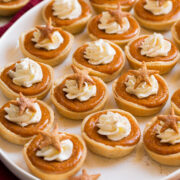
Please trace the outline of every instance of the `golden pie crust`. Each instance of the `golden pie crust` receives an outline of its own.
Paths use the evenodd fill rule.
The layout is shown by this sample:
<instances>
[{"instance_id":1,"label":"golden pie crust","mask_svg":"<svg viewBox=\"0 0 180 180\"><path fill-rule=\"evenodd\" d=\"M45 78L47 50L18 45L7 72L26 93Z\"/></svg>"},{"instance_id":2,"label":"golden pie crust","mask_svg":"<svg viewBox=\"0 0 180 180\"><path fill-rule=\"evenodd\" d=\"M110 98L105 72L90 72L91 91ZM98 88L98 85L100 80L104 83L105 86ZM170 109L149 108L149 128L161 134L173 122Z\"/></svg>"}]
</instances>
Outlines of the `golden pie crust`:
<instances>
[{"instance_id":1,"label":"golden pie crust","mask_svg":"<svg viewBox=\"0 0 180 180\"><path fill-rule=\"evenodd\" d=\"M155 136L155 128L158 123L157 116L150 121L150 122L146 124L143 135L144 147L147 152L151 158L159 163L164 165L175 166L179 166L180 164L180 149L179 151L180 144L172 145L171 145L168 143L161 143L159 139L156 137ZM149 138L150 137L152 138Z\"/></svg>"},{"instance_id":2,"label":"golden pie crust","mask_svg":"<svg viewBox=\"0 0 180 180\"><path fill-rule=\"evenodd\" d=\"M54 1L55 0L52 0L43 8L42 15L45 22L47 23L49 18L53 19L52 20L53 25L57 27L60 27L69 32L73 34L75 34L79 33L83 31L86 25L92 14L90 8L86 2L83 1L85 0L78 0L82 8L82 12L81 16L75 19L69 20L61 20L57 17L53 16L52 11L52 5Z\"/></svg>"},{"instance_id":3,"label":"golden pie crust","mask_svg":"<svg viewBox=\"0 0 180 180\"><path fill-rule=\"evenodd\" d=\"M178 20L176 23L175 22L171 29L172 36L174 40L178 46L179 48L180 46L180 38L178 32L177 34L177 30L176 27L179 22ZM180 27L179 30L180 32Z\"/></svg>"},{"instance_id":4,"label":"golden pie crust","mask_svg":"<svg viewBox=\"0 0 180 180\"><path fill-rule=\"evenodd\" d=\"M49 50L49 51L42 48L36 48L34 42L32 42L33 34L33 33L35 30L36 29L32 29L29 31L21 34L19 41L20 47L21 50L24 55L38 62L47 64L53 66L55 66L63 62L69 53L71 49L74 39L73 35L65 31L64 31L60 28L59 27L59 32L62 36L64 38L64 42L56 49L54 50Z\"/></svg>"},{"instance_id":5,"label":"golden pie crust","mask_svg":"<svg viewBox=\"0 0 180 180\"><path fill-rule=\"evenodd\" d=\"M34 123L24 127L22 127L5 119L4 115L7 113L4 110L5 107L9 107L11 101L10 101L2 107L1 106L0 112L1 116L0 123L0 135L5 139L10 142L14 144L23 145L29 141L33 137L37 134L39 130L48 130L52 127L54 120L54 113L52 109L45 103L42 101L37 100L37 102L39 105L41 109L42 113L42 117L39 123Z\"/></svg>"},{"instance_id":6,"label":"golden pie crust","mask_svg":"<svg viewBox=\"0 0 180 180\"><path fill-rule=\"evenodd\" d=\"M179 89L177 90L173 93L173 94L171 98L171 104L174 109L176 114L180 115L180 89Z\"/></svg>"},{"instance_id":7,"label":"golden pie crust","mask_svg":"<svg viewBox=\"0 0 180 180\"><path fill-rule=\"evenodd\" d=\"M139 99L134 95L132 95L126 92L126 87L124 83L125 82L128 75L130 75L130 73L128 72L121 75L119 79L115 80L112 86L113 94L117 104L120 109L123 109L131 113L136 116L149 116L158 113L163 107L166 103L168 99L169 95L168 86L164 78L159 75L155 75L155 77L157 80L159 84L159 90L157 95L152 95L146 98ZM119 93L122 92L122 94ZM118 93L117 91L118 88Z\"/></svg>"},{"instance_id":8,"label":"golden pie crust","mask_svg":"<svg viewBox=\"0 0 180 180\"><path fill-rule=\"evenodd\" d=\"M68 75L66 76L64 76L60 79L56 81L52 87L51 92L51 99L53 103L61 115L66 116L64 117L76 120L80 120L84 118L88 115L94 112L96 112L100 110L104 107L108 97L108 92L106 84L99 78L97 77L93 77L94 82L101 88L97 88L98 98L97 96L93 97L92 97L88 100L84 102L80 102L79 100L70 100L65 97L65 93L62 91L62 87L64 87L65 80L68 79ZM59 101L58 99L60 99L61 100L61 104ZM95 102L93 101L96 100ZM90 106L89 104L90 102Z\"/></svg>"},{"instance_id":9,"label":"golden pie crust","mask_svg":"<svg viewBox=\"0 0 180 180\"><path fill-rule=\"evenodd\" d=\"M126 60L124 53L120 47L110 41L106 40L105 41L107 42L115 49L116 53L113 60L109 63L104 65L100 64L101 65L93 65L88 63L88 59L87 61L84 57L84 52L86 48L88 45L87 43L77 49L74 54L72 60L73 66L74 64L77 68L89 71L89 74L93 76L97 76L99 77L106 82L109 82L116 78L119 75L123 68Z\"/></svg>"},{"instance_id":10,"label":"golden pie crust","mask_svg":"<svg viewBox=\"0 0 180 180\"><path fill-rule=\"evenodd\" d=\"M133 69L137 69L141 67L143 61L145 61L148 69L158 70L159 72L159 74L164 74L169 72L176 64L180 57L179 51L173 42L170 41L172 46L168 56L164 57L155 57L153 58L141 55L140 53L140 49L139 47L141 43L148 35L143 35L129 42L127 46L125 48L125 52L127 59L129 63ZM135 58L133 53L136 53L136 57ZM132 50L134 51L132 54ZM138 56L138 60L137 58Z\"/></svg>"},{"instance_id":11,"label":"golden pie crust","mask_svg":"<svg viewBox=\"0 0 180 180\"><path fill-rule=\"evenodd\" d=\"M15 14L17 12L27 4L30 0L14 0L11 2L0 2L0 16L9 16Z\"/></svg>"},{"instance_id":12,"label":"golden pie crust","mask_svg":"<svg viewBox=\"0 0 180 180\"><path fill-rule=\"evenodd\" d=\"M134 15L135 17L138 21L140 25L148 29L158 31L165 31L169 30L174 23L178 20L180 19L180 2L176 0L172 0L173 4L173 8L171 12L168 14L164 15L160 15L156 16L154 15L149 11L145 10L143 6L145 5L146 0L140 0L136 2L134 8Z\"/></svg>"},{"instance_id":13,"label":"golden pie crust","mask_svg":"<svg viewBox=\"0 0 180 180\"><path fill-rule=\"evenodd\" d=\"M80 136L73 134L71 134L64 132L61 133L65 134L70 137L73 142L74 146L74 148L73 155L67 160L62 162L52 161L53 162L46 161L39 157L36 157L35 152L37 151L38 147L37 148L40 137L41 139L40 135L35 136L32 140L25 145L23 150L23 154L27 165L33 174L41 179L65 180L69 179L72 176L78 172L82 166L85 160L87 153L86 145ZM77 159L79 160L77 162L76 158ZM70 162L73 161L75 162Z\"/></svg>"},{"instance_id":14,"label":"golden pie crust","mask_svg":"<svg viewBox=\"0 0 180 180\"><path fill-rule=\"evenodd\" d=\"M92 6L96 12L101 13L101 12L113 9L113 10L118 8L117 7L118 2L122 3L121 4L121 9L124 11L130 11L132 8L136 1L137 0L110 0L112 1L106 0L90 0L90 2Z\"/></svg>"},{"instance_id":15,"label":"golden pie crust","mask_svg":"<svg viewBox=\"0 0 180 180\"><path fill-rule=\"evenodd\" d=\"M19 93L22 92L25 96L30 97L35 97L39 99L43 99L48 93L53 83L54 77L54 71L51 66L42 63L38 63L41 67L43 71L44 68L44 73L42 82L37 83L33 85L29 88L27 88L20 86L15 85L12 80L7 73L8 73L8 71L13 69L16 63L12 63L3 68L0 72L0 88L3 93L7 98L12 99L17 99L15 98L19 97ZM34 90L33 91L32 93L30 89ZM2 75L3 77L5 79L2 79ZM44 83L45 80L45 85ZM6 83L8 82L9 84ZM13 90L12 88L13 86ZM35 92L36 90L36 94Z\"/></svg>"},{"instance_id":16,"label":"golden pie crust","mask_svg":"<svg viewBox=\"0 0 180 180\"><path fill-rule=\"evenodd\" d=\"M122 110L116 109L110 109L101 111L88 115L82 122L81 130L82 136L86 143L89 149L93 152L99 155L109 158L115 158L122 157L127 155L131 152L133 151L140 139L141 134L139 126L137 121L134 116L133 116L128 112ZM106 136L99 135L97 132L98 128L94 125L98 122L98 117L103 114L105 114L109 111L113 111L112 112L118 113L126 117L127 117L131 124L131 133L126 137L118 141L113 141L109 140Z\"/></svg>"}]
</instances>

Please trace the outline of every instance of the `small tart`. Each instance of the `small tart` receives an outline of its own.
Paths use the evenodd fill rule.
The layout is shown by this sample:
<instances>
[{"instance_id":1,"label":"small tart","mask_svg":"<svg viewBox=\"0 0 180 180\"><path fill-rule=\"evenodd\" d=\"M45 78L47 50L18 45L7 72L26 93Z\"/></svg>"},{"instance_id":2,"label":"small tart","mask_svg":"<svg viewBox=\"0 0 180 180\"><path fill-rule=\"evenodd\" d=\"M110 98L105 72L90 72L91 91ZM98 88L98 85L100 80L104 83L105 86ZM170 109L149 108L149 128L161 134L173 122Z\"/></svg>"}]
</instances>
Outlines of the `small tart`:
<instances>
[{"instance_id":1,"label":"small tart","mask_svg":"<svg viewBox=\"0 0 180 180\"><path fill-rule=\"evenodd\" d=\"M119 74L123 68L125 63L125 57L124 53L120 47L113 43L107 40L103 40L109 44L116 52L113 59L110 63L106 64L100 64L96 65L90 64L86 58L84 56L87 46L88 48L88 43L85 44L77 49L74 53L72 61L75 66L81 69L88 70L90 75L97 76L99 77L106 82L109 82L116 78Z\"/></svg>"},{"instance_id":2,"label":"small tart","mask_svg":"<svg viewBox=\"0 0 180 180\"><path fill-rule=\"evenodd\" d=\"M63 62L69 53L71 49L74 39L74 37L69 33L65 31L60 28L55 28L50 25L52 24L49 24L53 32L53 30L59 32L63 39L63 42L55 49L49 50L42 48L36 48L35 46L35 42L32 41L32 40L34 36L34 32L37 31L37 28L34 28L27 32L21 34L19 41L21 50L24 55L38 62L44 63L53 66L55 66ZM46 28L48 28L48 25L46 25ZM39 26L42 27L44 26Z\"/></svg>"},{"instance_id":3,"label":"small tart","mask_svg":"<svg viewBox=\"0 0 180 180\"><path fill-rule=\"evenodd\" d=\"M38 101L34 101L39 105L41 112L42 116L40 121L37 123L30 124L24 127L21 126L6 119L5 116L7 114L5 110L5 108L9 107L12 102L14 101L10 101L1 107L0 112L0 134L3 138L12 143L20 145L23 145L29 141L33 137L37 134L39 130L47 130L51 128L53 124L54 120L54 113L50 107L45 103L39 100L36 100Z\"/></svg>"},{"instance_id":4,"label":"small tart","mask_svg":"<svg viewBox=\"0 0 180 180\"><path fill-rule=\"evenodd\" d=\"M9 2L5 2L1 1L0 4L0 16L9 16L14 14L27 4L30 0L10 0Z\"/></svg>"},{"instance_id":5,"label":"small tart","mask_svg":"<svg viewBox=\"0 0 180 180\"><path fill-rule=\"evenodd\" d=\"M80 3L82 10L82 12L80 16L74 19L60 19L56 16L53 15L53 11L52 7L55 0L51 0L43 9L42 14L44 21L47 22L49 18L52 18L53 25L56 27L60 27L69 32L73 34L75 34L79 33L83 31L86 25L92 14L89 6L84 0L78 0L79 4Z\"/></svg>"},{"instance_id":6,"label":"small tart","mask_svg":"<svg viewBox=\"0 0 180 180\"><path fill-rule=\"evenodd\" d=\"M76 72L75 74L64 76L56 82L54 84L51 90L51 99L53 103L59 112L61 114L66 117L71 119L78 120L85 118L86 116L103 108L107 100L108 96L107 87L106 85L100 78L96 77L89 77L93 82L96 87L96 92L95 96L93 96L84 101L80 101L80 100L76 98L74 99L69 99L65 96L68 94L62 90L66 87L65 84L67 80L75 79L73 78L73 76L77 74ZM87 82L85 80L83 83L84 86L84 82ZM80 71L82 70L77 70Z\"/></svg>"},{"instance_id":7,"label":"small tart","mask_svg":"<svg viewBox=\"0 0 180 180\"><path fill-rule=\"evenodd\" d=\"M125 53L127 57L128 61L132 68L137 69L141 66L143 61L146 62L148 69L158 70L159 72L159 74L164 74L169 72L176 64L179 59L179 51L175 45L174 43L169 40L165 39L171 43L171 50L169 51L167 56L147 57L149 56L143 55L141 55L141 49L140 47L143 41L151 35L144 35L139 37L129 42L127 46L125 48Z\"/></svg>"},{"instance_id":8,"label":"small tart","mask_svg":"<svg viewBox=\"0 0 180 180\"><path fill-rule=\"evenodd\" d=\"M157 137L157 129L160 124L160 120L157 115L155 118L154 118L148 123L146 125L143 136L144 146L145 149L152 159L160 163L160 164L172 166L179 166L180 164L180 143L171 144L168 142L165 143L165 142L162 143L160 138ZM171 116L169 115L159 115L166 118L165 125L167 122L169 123L167 120L168 116ZM166 130L173 130L167 125L165 129ZM178 121L180 120L178 115L174 117L178 117Z\"/></svg>"},{"instance_id":9,"label":"small tart","mask_svg":"<svg viewBox=\"0 0 180 180\"><path fill-rule=\"evenodd\" d=\"M42 157L38 157L37 158L36 153L39 149L39 145L43 138L41 134L40 134L36 136L29 142L24 146L23 154L27 165L33 174L40 178L41 179L66 180L75 174L80 169L83 164L86 157L87 151L85 144L81 137L77 135L64 132L59 132L60 137L61 136L60 140L70 140L73 144L73 149L72 154L70 158L64 161L60 162L55 160L51 161L45 161Z\"/></svg>"},{"instance_id":10,"label":"small tart","mask_svg":"<svg viewBox=\"0 0 180 180\"><path fill-rule=\"evenodd\" d=\"M180 89L179 89L175 91L171 98L171 104L174 109L176 113L176 114L180 115Z\"/></svg>"},{"instance_id":11,"label":"small tart","mask_svg":"<svg viewBox=\"0 0 180 180\"><path fill-rule=\"evenodd\" d=\"M90 2L93 7L97 12L101 13L102 11L106 11L112 9L116 9L117 7L117 5L120 1L121 5L121 9L124 11L130 11L136 1L137 0L90 0Z\"/></svg>"},{"instance_id":12,"label":"small tart","mask_svg":"<svg viewBox=\"0 0 180 180\"><path fill-rule=\"evenodd\" d=\"M175 23L174 24L171 29L172 36L177 45L180 46L180 20Z\"/></svg>"},{"instance_id":13,"label":"small tart","mask_svg":"<svg viewBox=\"0 0 180 180\"><path fill-rule=\"evenodd\" d=\"M113 88L113 94L117 104L119 107L120 108L126 110L136 116L149 116L158 113L166 103L168 99L169 95L168 87L166 82L163 77L159 76L161 75L155 74L154 76L158 83L158 89L157 94L153 94L148 96L148 97L143 98L139 98L135 95L131 94L126 91L126 87L125 82L127 82L128 76L131 75L133 76L132 70L129 71L121 75L118 79L114 81L112 88Z\"/></svg>"},{"instance_id":14,"label":"small tart","mask_svg":"<svg viewBox=\"0 0 180 180\"><path fill-rule=\"evenodd\" d=\"M20 92L24 94L25 96L30 97L36 97L39 99L43 99L48 93L50 89L53 82L54 76L54 72L51 66L41 63L36 62L40 65L43 75L42 81L38 83L33 84L31 87L27 87L21 86L14 84L12 79L8 74L11 69L13 71L15 68L16 63L20 63L20 61L17 62L12 64L10 64L2 69L0 72L0 88L5 96L10 99L16 99L19 95Z\"/></svg>"},{"instance_id":15,"label":"small tart","mask_svg":"<svg viewBox=\"0 0 180 180\"><path fill-rule=\"evenodd\" d=\"M117 109L107 109L109 110L105 110L94 113L87 116L83 121L81 129L82 133L82 135L89 149L93 152L99 155L110 158L116 158L125 156L131 152L136 146L140 139L141 134L139 126L135 118L129 113L125 111ZM129 135L119 140L115 141L110 140L106 135L101 135L97 132L99 128L97 126L98 120L100 116L108 113L109 112L118 113L122 116L126 117L131 125L131 129Z\"/></svg>"},{"instance_id":16,"label":"small tart","mask_svg":"<svg viewBox=\"0 0 180 180\"><path fill-rule=\"evenodd\" d=\"M145 28L153 30L164 31L169 30L174 23L178 20L180 19L180 2L176 0L169 0L172 1L172 9L168 14L156 15L155 15L149 11L144 8L145 3L146 5L146 0L140 0L138 1L137 1L134 7L134 14L136 19L137 19L141 26L145 27Z\"/></svg>"},{"instance_id":17,"label":"small tart","mask_svg":"<svg viewBox=\"0 0 180 180\"><path fill-rule=\"evenodd\" d=\"M130 28L126 31L124 33L118 34L107 34L104 30L100 30L98 27L99 22L101 17L102 17L102 13L100 14L95 16L91 18L88 24L87 28L89 36L94 40L100 39L104 39L109 40L119 45L125 46L123 45L127 44L130 41L138 36L140 32L140 27L138 23L131 14L130 16L127 16L127 18L130 24Z\"/></svg>"}]
</instances>

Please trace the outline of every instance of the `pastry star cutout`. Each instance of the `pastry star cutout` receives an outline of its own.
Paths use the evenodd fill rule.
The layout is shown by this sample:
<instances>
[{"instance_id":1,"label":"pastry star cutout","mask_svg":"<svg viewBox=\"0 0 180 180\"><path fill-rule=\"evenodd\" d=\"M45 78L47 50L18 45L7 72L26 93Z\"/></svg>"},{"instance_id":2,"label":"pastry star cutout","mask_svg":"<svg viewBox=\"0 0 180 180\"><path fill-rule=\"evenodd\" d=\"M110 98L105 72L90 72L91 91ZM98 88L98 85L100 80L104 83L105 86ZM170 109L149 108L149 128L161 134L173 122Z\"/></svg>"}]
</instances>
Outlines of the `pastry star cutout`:
<instances>
[{"instance_id":1,"label":"pastry star cutout","mask_svg":"<svg viewBox=\"0 0 180 180\"><path fill-rule=\"evenodd\" d=\"M136 70L130 70L128 71L135 75L136 79L136 82L134 88L135 90L139 85L140 84L143 82L146 82L150 87L151 85L149 77L152 75L159 73L158 71L152 70L148 70L145 62L142 62L142 65L140 69Z\"/></svg>"},{"instance_id":2,"label":"pastry star cutout","mask_svg":"<svg viewBox=\"0 0 180 180\"><path fill-rule=\"evenodd\" d=\"M164 122L164 124L161 129L161 133L165 131L165 130L169 128L173 129L176 133L180 133L179 132L177 124L177 121L180 121L180 116L175 115L174 109L175 108L171 107L171 111L169 115L160 115L156 118L159 120Z\"/></svg>"},{"instance_id":3,"label":"pastry star cutout","mask_svg":"<svg viewBox=\"0 0 180 180\"><path fill-rule=\"evenodd\" d=\"M118 5L117 9L113 10L108 10L108 11L111 15L113 17L113 21L115 21L121 25L123 24L123 20L122 22L123 17L131 16L130 15L130 13L124 12L121 10L121 6L119 2Z\"/></svg>"},{"instance_id":4,"label":"pastry star cutout","mask_svg":"<svg viewBox=\"0 0 180 180\"><path fill-rule=\"evenodd\" d=\"M162 6L166 0L155 0L153 1L158 1L159 2L159 6Z\"/></svg>"},{"instance_id":5,"label":"pastry star cutout","mask_svg":"<svg viewBox=\"0 0 180 180\"><path fill-rule=\"evenodd\" d=\"M25 95L24 97L22 93L19 94L19 99L15 101L14 101L11 103L17 106L19 106L19 114L22 115L26 110L27 109L28 109L33 112L36 112L36 110L34 106L34 102L36 101L36 98L26 98Z\"/></svg>"},{"instance_id":6,"label":"pastry star cutout","mask_svg":"<svg viewBox=\"0 0 180 180\"><path fill-rule=\"evenodd\" d=\"M87 74L90 73L86 70L81 70L76 67L73 65L72 64L72 68L74 72L74 74L69 76L70 79L74 79L77 80L78 84L78 88L81 89L83 86L84 82L88 82L92 84L94 84L94 82L90 76Z\"/></svg>"},{"instance_id":7,"label":"pastry star cutout","mask_svg":"<svg viewBox=\"0 0 180 180\"><path fill-rule=\"evenodd\" d=\"M38 132L43 136L43 140L40 142L39 147L41 149L50 145L51 145L55 148L60 152L61 152L60 136L58 128L58 125L56 124L53 130L51 131L53 132L47 131L49 132L42 131Z\"/></svg>"},{"instance_id":8,"label":"pastry star cutout","mask_svg":"<svg viewBox=\"0 0 180 180\"><path fill-rule=\"evenodd\" d=\"M82 175L76 177L72 177L68 180L97 180L99 178L100 174L92 175L88 175L86 170L84 168L82 171Z\"/></svg>"},{"instance_id":9,"label":"pastry star cutout","mask_svg":"<svg viewBox=\"0 0 180 180\"><path fill-rule=\"evenodd\" d=\"M47 22L46 26L36 26L36 27L40 32L41 35L38 41L38 42L42 42L43 40L47 38L52 42L53 41L52 36L53 32L58 29L56 27L55 29L52 25L52 21L51 18L49 18L48 23Z\"/></svg>"}]
</instances>

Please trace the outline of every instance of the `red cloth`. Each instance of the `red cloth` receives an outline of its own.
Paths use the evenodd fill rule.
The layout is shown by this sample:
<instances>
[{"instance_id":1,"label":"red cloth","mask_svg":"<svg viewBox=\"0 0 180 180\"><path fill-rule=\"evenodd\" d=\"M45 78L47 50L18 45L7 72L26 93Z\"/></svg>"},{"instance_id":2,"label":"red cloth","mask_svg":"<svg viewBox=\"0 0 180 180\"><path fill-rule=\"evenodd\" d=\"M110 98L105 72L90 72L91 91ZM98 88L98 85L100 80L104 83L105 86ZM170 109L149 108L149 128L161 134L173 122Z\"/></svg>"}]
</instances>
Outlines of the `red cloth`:
<instances>
[{"instance_id":1,"label":"red cloth","mask_svg":"<svg viewBox=\"0 0 180 180\"><path fill-rule=\"evenodd\" d=\"M18 12L14 15L8 23L3 26L0 27L0 36L2 36L8 28L12 26L17 19L18 19L27 11L42 1L44 0L29 0L31 1ZM0 160L0 180L20 180L10 172L4 165Z\"/></svg>"},{"instance_id":2,"label":"red cloth","mask_svg":"<svg viewBox=\"0 0 180 180\"><path fill-rule=\"evenodd\" d=\"M0 180L20 180L12 174L4 165L0 160Z\"/></svg>"},{"instance_id":3,"label":"red cloth","mask_svg":"<svg viewBox=\"0 0 180 180\"><path fill-rule=\"evenodd\" d=\"M25 6L11 18L11 20L5 25L0 27L0 36L2 36L8 28L12 25L13 25L13 23L23 15L23 14L34 6L41 2L42 1L44 0L30 0L30 2Z\"/></svg>"}]
</instances>

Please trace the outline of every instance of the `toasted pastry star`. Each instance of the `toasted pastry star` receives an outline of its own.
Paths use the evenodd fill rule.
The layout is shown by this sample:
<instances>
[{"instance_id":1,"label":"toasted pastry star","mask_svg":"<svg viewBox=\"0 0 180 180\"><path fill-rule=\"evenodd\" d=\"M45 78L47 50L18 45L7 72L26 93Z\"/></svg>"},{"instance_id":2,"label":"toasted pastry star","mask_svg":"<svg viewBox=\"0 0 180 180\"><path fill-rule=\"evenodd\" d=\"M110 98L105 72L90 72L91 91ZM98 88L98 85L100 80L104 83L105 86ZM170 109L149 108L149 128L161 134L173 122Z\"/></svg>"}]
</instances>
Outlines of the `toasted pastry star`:
<instances>
[{"instance_id":1,"label":"toasted pastry star","mask_svg":"<svg viewBox=\"0 0 180 180\"><path fill-rule=\"evenodd\" d=\"M173 129L176 133L180 133L179 132L177 124L177 121L180 121L180 116L175 115L174 109L175 108L171 107L171 111L169 115L161 115L157 116L157 119L164 122L164 124L161 129L161 132L163 132L167 129L169 128Z\"/></svg>"},{"instance_id":2,"label":"toasted pastry star","mask_svg":"<svg viewBox=\"0 0 180 180\"><path fill-rule=\"evenodd\" d=\"M13 101L12 100L12 104L17 105L15 106L19 106L19 114L22 115L26 110L27 109L28 109L33 112L36 112L36 110L34 106L34 102L36 101L36 98L29 98L25 97L20 91L19 98L20 99Z\"/></svg>"},{"instance_id":3,"label":"toasted pastry star","mask_svg":"<svg viewBox=\"0 0 180 180\"><path fill-rule=\"evenodd\" d=\"M74 74L69 76L70 79L75 79L76 81L77 79L78 87L80 90L83 86L84 82L88 82L94 84L94 82L92 78L87 74L90 73L86 70L81 70L76 67L73 65L72 64L72 68L74 72Z\"/></svg>"},{"instance_id":4,"label":"toasted pastry star","mask_svg":"<svg viewBox=\"0 0 180 180\"><path fill-rule=\"evenodd\" d=\"M53 41L52 36L54 31L58 29L52 26L52 22L51 18L49 18L48 23L47 22L46 26L36 26L36 28L40 31L40 35L41 34L39 39L38 42L42 42L43 40L47 38L52 42Z\"/></svg>"},{"instance_id":5,"label":"toasted pastry star","mask_svg":"<svg viewBox=\"0 0 180 180\"><path fill-rule=\"evenodd\" d=\"M56 124L53 130L51 131L53 132L47 131L40 131L39 133L43 136L43 140L40 142L39 147L41 149L50 145L51 145L55 148L60 152L61 152L60 136L58 129L58 124Z\"/></svg>"},{"instance_id":6,"label":"toasted pastry star","mask_svg":"<svg viewBox=\"0 0 180 180\"><path fill-rule=\"evenodd\" d=\"M115 21L121 25L122 27L123 21L122 22L123 17L131 16L130 15L130 13L124 12L121 10L121 5L119 2L118 5L117 9L113 10L108 10L108 11L111 15L113 17L113 21L111 22Z\"/></svg>"},{"instance_id":7,"label":"toasted pastry star","mask_svg":"<svg viewBox=\"0 0 180 180\"><path fill-rule=\"evenodd\" d=\"M166 0L154 0L159 2L159 6L162 6Z\"/></svg>"},{"instance_id":8,"label":"toasted pastry star","mask_svg":"<svg viewBox=\"0 0 180 180\"><path fill-rule=\"evenodd\" d=\"M136 70L130 70L128 71L135 75L136 79L136 82L134 88L135 90L139 85L140 83L145 82L150 86L151 86L150 79L148 78L152 75L159 73L158 71L154 70L148 70L145 62L142 62L142 65L140 69Z\"/></svg>"},{"instance_id":9,"label":"toasted pastry star","mask_svg":"<svg viewBox=\"0 0 180 180\"><path fill-rule=\"evenodd\" d=\"M92 175L88 175L86 170L84 168L82 171L82 175L76 177L72 177L68 180L97 180L100 176L100 174Z\"/></svg>"}]
</instances>

